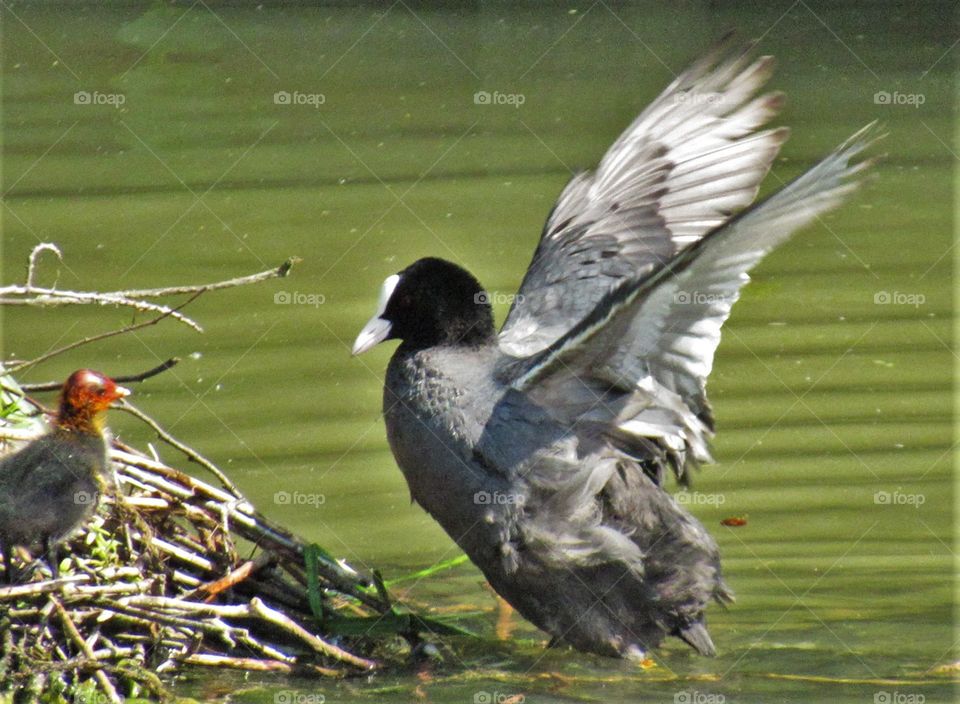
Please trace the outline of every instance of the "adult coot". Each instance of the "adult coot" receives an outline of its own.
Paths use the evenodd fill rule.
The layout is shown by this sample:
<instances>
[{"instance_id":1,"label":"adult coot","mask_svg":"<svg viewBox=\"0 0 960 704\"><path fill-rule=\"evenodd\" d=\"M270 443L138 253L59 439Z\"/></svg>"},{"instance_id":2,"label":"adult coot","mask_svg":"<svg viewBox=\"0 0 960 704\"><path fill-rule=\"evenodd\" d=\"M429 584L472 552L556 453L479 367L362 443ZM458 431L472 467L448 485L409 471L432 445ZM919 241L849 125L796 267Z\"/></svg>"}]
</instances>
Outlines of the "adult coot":
<instances>
[{"instance_id":1,"label":"adult coot","mask_svg":"<svg viewBox=\"0 0 960 704\"><path fill-rule=\"evenodd\" d=\"M771 58L749 59L749 51L721 47L679 76L614 143L595 172L576 175L559 196L502 330L496 334L487 295L474 277L454 263L424 258L385 280L376 314L356 338L355 355L391 337L402 340L387 369L383 403L388 440L414 499L436 519L511 605L559 642L606 656L638 656L672 634L707 656L716 652L703 620L706 604L733 598L723 580L717 546L701 524L671 497L663 483L671 469L681 483L688 483L692 466L711 460L708 445L715 426L705 388L722 327L753 265L793 232L839 204L856 185L852 178L866 163L853 163L868 143L864 129L779 192L748 208L787 134L784 128L759 131L783 103L778 93L754 97L771 73Z\"/></svg>"}]
</instances>

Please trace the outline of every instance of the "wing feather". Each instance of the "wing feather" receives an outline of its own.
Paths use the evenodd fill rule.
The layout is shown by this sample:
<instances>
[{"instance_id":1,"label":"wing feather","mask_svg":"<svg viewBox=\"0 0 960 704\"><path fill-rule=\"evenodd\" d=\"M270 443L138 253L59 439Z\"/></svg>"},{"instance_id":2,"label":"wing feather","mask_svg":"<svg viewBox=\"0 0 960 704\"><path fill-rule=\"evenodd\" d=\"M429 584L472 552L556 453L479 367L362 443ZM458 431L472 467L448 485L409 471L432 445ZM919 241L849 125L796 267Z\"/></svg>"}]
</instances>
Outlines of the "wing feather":
<instances>
[{"instance_id":1,"label":"wing feather","mask_svg":"<svg viewBox=\"0 0 960 704\"><path fill-rule=\"evenodd\" d=\"M758 186L787 136L785 129L756 132L782 108L783 96L777 93L754 97L770 77L774 63L770 57L751 60L750 45L733 49L727 40L683 73L633 121L606 153L595 172L577 174L564 189L548 219L532 261L499 337L503 351L518 357L529 356L549 347L575 322L588 315L604 295L624 281L648 275L754 200Z\"/></svg>"},{"instance_id":2,"label":"wing feather","mask_svg":"<svg viewBox=\"0 0 960 704\"><path fill-rule=\"evenodd\" d=\"M870 162L855 160L873 141L868 124L818 164L766 200L735 217L675 256L668 264L648 276L621 284L601 301L586 318L540 354L505 362L502 372L517 389L548 398L561 414L565 397L575 398L581 388L605 389L586 414L581 400L567 408L570 424L585 419L607 423L609 432L622 442L632 436L640 447L646 438L656 438L669 448L670 463L681 476L688 461L699 462L710 460L707 444L712 434L712 420L705 390L723 325L751 270L765 255L799 229L840 204L858 184L856 177Z\"/></svg>"}]
</instances>

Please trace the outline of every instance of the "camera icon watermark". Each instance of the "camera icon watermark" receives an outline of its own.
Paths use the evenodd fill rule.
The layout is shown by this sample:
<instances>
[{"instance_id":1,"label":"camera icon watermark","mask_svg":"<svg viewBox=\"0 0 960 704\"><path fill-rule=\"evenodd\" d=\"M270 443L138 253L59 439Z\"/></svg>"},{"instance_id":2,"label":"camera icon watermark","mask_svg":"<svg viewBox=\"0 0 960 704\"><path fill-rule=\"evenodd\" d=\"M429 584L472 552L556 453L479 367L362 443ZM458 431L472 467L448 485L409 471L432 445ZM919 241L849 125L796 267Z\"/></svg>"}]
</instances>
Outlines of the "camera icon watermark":
<instances>
[{"instance_id":1,"label":"camera icon watermark","mask_svg":"<svg viewBox=\"0 0 960 704\"><path fill-rule=\"evenodd\" d=\"M924 704L925 700L925 695L918 693L903 693L895 690L893 691L879 691L874 693L874 704Z\"/></svg>"},{"instance_id":2,"label":"camera icon watermark","mask_svg":"<svg viewBox=\"0 0 960 704\"><path fill-rule=\"evenodd\" d=\"M314 307L318 307L326 302L326 298L324 294L316 293L306 293L295 291L278 291L274 293L273 299L275 305L309 305Z\"/></svg>"},{"instance_id":3,"label":"camera icon watermark","mask_svg":"<svg viewBox=\"0 0 960 704\"><path fill-rule=\"evenodd\" d=\"M276 492L273 497L274 503L278 505L307 506L318 508L326 502L325 494L317 493L307 493L298 491L290 492L281 490Z\"/></svg>"},{"instance_id":4,"label":"camera icon watermark","mask_svg":"<svg viewBox=\"0 0 960 704\"><path fill-rule=\"evenodd\" d=\"M681 505L693 505L722 506L726 501L724 493L705 493L697 491L690 492L686 491L680 491L674 495L676 502Z\"/></svg>"},{"instance_id":5,"label":"camera icon watermark","mask_svg":"<svg viewBox=\"0 0 960 704\"><path fill-rule=\"evenodd\" d=\"M681 305L705 305L733 303L735 299L732 299L730 294L717 292L691 291L685 291L681 290L674 293L673 298L674 303Z\"/></svg>"},{"instance_id":6,"label":"camera icon watermark","mask_svg":"<svg viewBox=\"0 0 960 704\"><path fill-rule=\"evenodd\" d=\"M98 91L76 91L73 96L73 101L75 105L87 106L92 105L96 106L103 105L108 105L118 109L122 107L126 101L126 96L121 93L102 93Z\"/></svg>"},{"instance_id":7,"label":"camera icon watermark","mask_svg":"<svg viewBox=\"0 0 960 704\"><path fill-rule=\"evenodd\" d=\"M503 492L496 491L492 492L484 491L479 491L475 493L473 498L475 505L523 505L525 502L525 496L519 493Z\"/></svg>"},{"instance_id":8,"label":"camera icon watermark","mask_svg":"<svg viewBox=\"0 0 960 704\"><path fill-rule=\"evenodd\" d=\"M287 106L312 106L315 110L326 103L326 98L325 94L319 93L306 93L298 91L289 92L287 91L279 91L274 93L273 98L273 104Z\"/></svg>"},{"instance_id":9,"label":"camera icon watermark","mask_svg":"<svg viewBox=\"0 0 960 704\"><path fill-rule=\"evenodd\" d=\"M473 698L473 704L523 704L525 701L525 695L517 693L504 693L495 691L491 692L487 691L479 691L474 693Z\"/></svg>"},{"instance_id":10,"label":"camera icon watermark","mask_svg":"<svg viewBox=\"0 0 960 704\"><path fill-rule=\"evenodd\" d=\"M524 297L522 294L507 294L495 291L494 292L486 291L480 291L474 295L474 303L478 305L488 304L493 305L505 304L506 305L511 305L515 302L522 302Z\"/></svg>"},{"instance_id":11,"label":"camera icon watermark","mask_svg":"<svg viewBox=\"0 0 960 704\"><path fill-rule=\"evenodd\" d=\"M696 106L708 106L716 103L720 103L725 97L719 93L706 93L686 91L682 91L672 95L671 98L675 104L688 104Z\"/></svg>"},{"instance_id":12,"label":"camera icon watermark","mask_svg":"<svg viewBox=\"0 0 960 704\"><path fill-rule=\"evenodd\" d=\"M724 704L725 700L725 695L717 693L711 693L701 692L697 690L680 690L673 695L674 704Z\"/></svg>"},{"instance_id":13,"label":"camera icon watermark","mask_svg":"<svg viewBox=\"0 0 960 704\"><path fill-rule=\"evenodd\" d=\"M918 108L925 103L926 99L924 94L920 93L902 93L898 91L889 92L887 91L879 91L874 94L873 99L874 104L881 105L906 105Z\"/></svg>"},{"instance_id":14,"label":"camera icon watermark","mask_svg":"<svg viewBox=\"0 0 960 704\"><path fill-rule=\"evenodd\" d=\"M79 490L74 493L73 499L75 504L84 506L96 504L99 500L99 492L90 492L83 490Z\"/></svg>"},{"instance_id":15,"label":"camera icon watermark","mask_svg":"<svg viewBox=\"0 0 960 704\"><path fill-rule=\"evenodd\" d=\"M294 690L282 690L275 693L273 699L274 704L324 704L326 700L322 693L305 693Z\"/></svg>"},{"instance_id":16,"label":"camera icon watermark","mask_svg":"<svg viewBox=\"0 0 960 704\"><path fill-rule=\"evenodd\" d=\"M873 301L875 305L909 305L917 308L926 303L926 298L924 294L895 291L891 291L878 291L874 294Z\"/></svg>"},{"instance_id":17,"label":"camera icon watermark","mask_svg":"<svg viewBox=\"0 0 960 704\"><path fill-rule=\"evenodd\" d=\"M480 90L474 93L473 100L474 104L479 105L505 105L519 108L525 103L526 99L524 94L516 93L505 93L498 91L489 92Z\"/></svg>"},{"instance_id":18,"label":"camera icon watermark","mask_svg":"<svg viewBox=\"0 0 960 704\"><path fill-rule=\"evenodd\" d=\"M873 496L873 500L876 505L899 506L912 506L919 509L926 501L925 494L919 493L904 493L899 488L893 492L881 491L877 491Z\"/></svg>"}]
</instances>

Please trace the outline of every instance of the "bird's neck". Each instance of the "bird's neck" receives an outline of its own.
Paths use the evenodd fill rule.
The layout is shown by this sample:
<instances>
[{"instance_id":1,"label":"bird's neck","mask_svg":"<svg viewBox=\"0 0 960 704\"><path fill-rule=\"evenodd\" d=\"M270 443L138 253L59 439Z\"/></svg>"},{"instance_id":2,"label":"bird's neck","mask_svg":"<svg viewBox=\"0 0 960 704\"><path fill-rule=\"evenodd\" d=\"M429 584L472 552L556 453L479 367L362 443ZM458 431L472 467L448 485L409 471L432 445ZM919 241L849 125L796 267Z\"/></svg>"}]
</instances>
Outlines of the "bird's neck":
<instances>
[{"instance_id":1,"label":"bird's neck","mask_svg":"<svg viewBox=\"0 0 960 704\"><path fill-rule=\"evenodd\" d=\"M105 416L103 412L92 413L84 409L75 409L62 406L56 420L57 428L69 432L98 436L102 436L105 428Z\"/></svg>"}]
</instances>

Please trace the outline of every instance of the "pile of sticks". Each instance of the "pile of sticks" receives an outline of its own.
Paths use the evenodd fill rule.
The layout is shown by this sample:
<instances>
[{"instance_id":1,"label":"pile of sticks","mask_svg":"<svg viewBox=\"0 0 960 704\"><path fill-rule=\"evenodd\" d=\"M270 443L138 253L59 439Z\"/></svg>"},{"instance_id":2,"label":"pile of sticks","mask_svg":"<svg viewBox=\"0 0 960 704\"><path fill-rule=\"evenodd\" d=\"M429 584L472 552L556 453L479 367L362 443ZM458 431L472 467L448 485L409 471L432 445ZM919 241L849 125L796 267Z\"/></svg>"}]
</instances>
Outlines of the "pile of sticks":
<instances>
[{"instance_id":1,"label":"pile of sticks","mask_svg":"<svg viewBox=\"0 0 960 704\"><path fill-rule=\"evenodd\" d=\"M37 568L34 582L0 588L0 679L18 690L50 691L49 678L73 672L64 682L66 687L90 677L110 701L122 701L116 683L136 683L158 696L164 694L157 673L169 672L184 664L339 677L375 669L379 663L354 651L365 646L364 639L354 637L350 646L321 636L323 612L365 621L392 613L386 596L345 564L317 555L300 539L262 517L235 489L214 486L116 442L109 451L115 472L115 486L101 501L96 519L62 549L70 554L68 568L60 579L38 579L47 567ZM26 439L13 429L0 429L0 439ZM310 590L322 596L321 614L310 604ZM315 557L315 563L308 567L306 557Z\"/></svg>"},{"instance_id":2,"label":"pile of sticks","mask_svg":"<svg viewBox=\"0 0 960 704\"><path fill-rule=\"evenodd\" d=\"M263 517L214 464L167 433L157 422L124 400L120 408L143 420L161 439L216 479L210 484L168 465L155 453L149 455L114 440L109 448L114 480L100 492L96 516L60 550L69 557L54 580L48 567L36 560L27 582L0 587L0 692L15 691L30 700L55 697L115 702L137 693L164 699L169 696L160 677L185 665L220 667L337 677L374 670L380 665L369 653L392 642L405 647L429 621L395 609L378 574L366 577ZM181 310L205 292L262 282L287 276L296 259L264 272L225 281L167 288L105 292L61 290L36 284L39 259L45 251L62 258L57 246L44 242L29 254L24 283L0 287L0 306L100 305L127 309L154 317L81 339L23 362L6 360L0 374L0 455L45 432L40 417L49 411L25 392L56 390L62 382L19 386L9 375L85 346L169 319L199 332L202 328ZM172 359L155 369L130 378L113 375L117 381L140 381L172 367L178 360ZM151 301L177 295L189 297L178 306Z\"/></svg>"}]
</instances>

